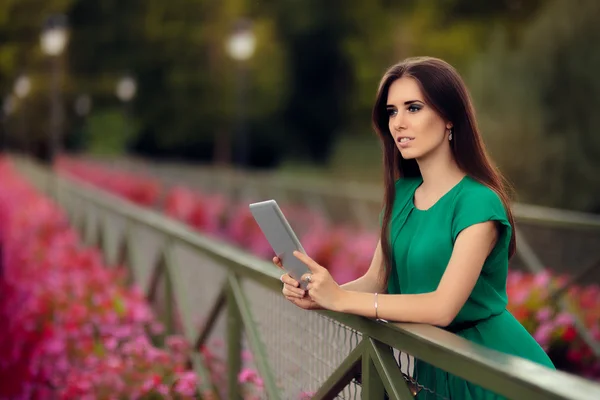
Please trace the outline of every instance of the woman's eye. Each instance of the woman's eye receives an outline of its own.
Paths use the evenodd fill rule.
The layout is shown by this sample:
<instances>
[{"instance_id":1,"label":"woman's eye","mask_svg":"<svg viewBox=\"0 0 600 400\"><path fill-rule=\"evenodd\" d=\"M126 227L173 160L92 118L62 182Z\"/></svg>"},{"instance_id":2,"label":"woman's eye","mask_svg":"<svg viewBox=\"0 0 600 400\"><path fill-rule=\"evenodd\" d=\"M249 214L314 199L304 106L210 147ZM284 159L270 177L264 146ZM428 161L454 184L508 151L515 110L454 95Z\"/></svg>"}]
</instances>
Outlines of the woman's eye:
<instances>
[{"instance_id":1,"label":"woman's eye","mask_svg":"<svg viewBox=\"0 0 600 400\"><path fill-rule=\"evenodd\" d=\"M416 112L421 109L421 107L417 105L410 105L407 109L408 111L412 113Z\"/></svg>"},{"instance_id":2,"label":"woman's eye","mask_svg":"<svg viewBox=\"0 0 600 400\"><path fill-rule=\"evenodd\" d=\"M398 110L392 109L387 109L388 116L391 117L395 115L396 115L397 111Z\"/></svg>"}]
</instances>

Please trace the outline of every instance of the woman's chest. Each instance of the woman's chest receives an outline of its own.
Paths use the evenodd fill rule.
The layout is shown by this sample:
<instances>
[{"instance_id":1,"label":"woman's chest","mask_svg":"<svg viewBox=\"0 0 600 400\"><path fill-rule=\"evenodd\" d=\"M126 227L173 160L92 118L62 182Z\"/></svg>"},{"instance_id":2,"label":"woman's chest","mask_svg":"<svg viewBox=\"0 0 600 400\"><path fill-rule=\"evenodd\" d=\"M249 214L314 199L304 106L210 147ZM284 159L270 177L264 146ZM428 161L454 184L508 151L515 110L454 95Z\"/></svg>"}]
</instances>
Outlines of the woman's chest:
<instances>
[{"instance_id":1,"label":"woman's chest","mask_svg":"<svg viewBox=\"0 0 600 400\"><path fill-rule=\"evenodd\" d=\"M400 276L400 281L405 290L417 288L435 289L441 278L451 257L453 246L451 231L451 214L428 213L413 209L404 219L393 221L391 230L393 234L391 241L395 264Z\"/></svg>"}]
</instances>

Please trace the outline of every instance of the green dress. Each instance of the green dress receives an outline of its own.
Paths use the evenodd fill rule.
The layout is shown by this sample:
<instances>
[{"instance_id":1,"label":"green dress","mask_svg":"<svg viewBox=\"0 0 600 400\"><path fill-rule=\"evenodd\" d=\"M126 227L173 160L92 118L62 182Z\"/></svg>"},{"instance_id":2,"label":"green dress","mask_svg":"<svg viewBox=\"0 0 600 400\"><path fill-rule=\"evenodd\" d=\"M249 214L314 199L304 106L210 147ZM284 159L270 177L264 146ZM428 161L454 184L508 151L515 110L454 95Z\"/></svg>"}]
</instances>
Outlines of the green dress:
<instances>
[{"instance_id":1,"label":"green dress","mask_svg":"<svg viewBox=\"0 0 600 400\"><path fill-rule=\"evenodd\" d=\"M524 358L551 368L555 368L545 352L513 315L506 310L507 302L506 286L508 267L508 249L512 231L502 202L495 192L472 178L466 176L427 210L417 209L414 204L414 192L422 182L422 178L403 178L396 181L396 196L392 212L389 237L393 255L392 269L388 284L388 294L417 294L435 291L450 259L456 237L464 229L474 224L492 220L497 221L503 228L496 245L486 260L481 273L470 296L454 320L447 329L466 339L495 350ZM415 361L415 378L419 384L431 389L445 398L460 400L498 398L493 393L421 361ZM440 398L422 389L417 399Z\"/></svg>"}]
</instances>

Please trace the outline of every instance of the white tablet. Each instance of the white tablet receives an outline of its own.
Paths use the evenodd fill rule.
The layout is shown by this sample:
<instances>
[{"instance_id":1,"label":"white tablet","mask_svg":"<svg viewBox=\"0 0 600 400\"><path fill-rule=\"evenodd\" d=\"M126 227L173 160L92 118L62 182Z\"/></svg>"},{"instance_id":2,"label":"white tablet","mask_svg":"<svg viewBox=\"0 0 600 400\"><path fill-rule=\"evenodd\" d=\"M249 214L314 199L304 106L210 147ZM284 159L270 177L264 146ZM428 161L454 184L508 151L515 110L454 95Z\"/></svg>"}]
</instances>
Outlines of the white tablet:
<instances>
[{"instance_id":1,"label":"white tablet","mask_svg":"<svg viewBox=\"0 0 600 400\"><path fill-rule=\"evenodd\" d=\"M296 250L306 254L301 244L275 200L269 200L250 204L249 207L252 214L275 253L281 260L284 268L289 275L298 281L303 289L306 289L307 282L299 281L303 274L310 272L307 266L292 254Z\"/></svg>"}]
</instances>

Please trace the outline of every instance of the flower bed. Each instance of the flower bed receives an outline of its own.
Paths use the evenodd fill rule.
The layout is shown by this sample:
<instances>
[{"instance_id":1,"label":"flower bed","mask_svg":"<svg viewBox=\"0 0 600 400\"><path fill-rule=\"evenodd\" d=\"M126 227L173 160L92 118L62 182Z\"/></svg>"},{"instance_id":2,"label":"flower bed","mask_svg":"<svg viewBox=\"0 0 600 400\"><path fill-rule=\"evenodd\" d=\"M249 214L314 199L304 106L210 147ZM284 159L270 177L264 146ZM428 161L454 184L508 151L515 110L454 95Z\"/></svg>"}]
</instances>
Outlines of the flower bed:
<instances>
[{"instance_id":1,"label":"flower bed","mask_svg":"<svg viewBox=\"0 0 600 400\"><path fill-rule=\"evenodd\" d=\"M143 206L153 206L159 201L160 195L163 189L157 180L128 173L121 171L112 170L102 166L91 163L85 163L64 157L61 157L57 163L59 168L69 172L69 176L79 178L91 184L102 188Z\"/></svg>"},{"instance_id":2,"label":"flower bed","mask_svg":"<svg viewBox=\"0 0 600 400\"><path fill-rule=\"evenodd\" d=\"M549 354L558 368L592 379L600 380L600 361L576 333L571 315L561 312L548 302L551 284L562 285L567 278L552 276L548 271L537 276L510 270L507 285L509 304L508 308L534 336ZM167 215L189 224L204 233L226 240L267 259L272 258L272 251L251 215L246 204L233 204L221 196L208 196L180 186L166 190L163 204L156 202L152 206L163 210ZM309 211L282 205L283 210L307 251L315 260L328 268L335 279L340 283L348 282L362 275L369 266L374 248L377 242L377 232L364 232L341 226L329 226L320 215ZM568 290L568 296L585 314L585 323L592 337L600 342L600 288L597 284L584 287L575 286ZM79 178L91 183L96 183L98 187L119 194L109 186L102 186L102 179L94 176L106 174L101 167L81 168L87 163L80 161L59 162L57 170L70 175L75 170ZM127 181L136 181L133 177L128 176ZM140 180L144 182L149 179L145 177ZM91 176L81 172L86 170Z\"/></svg>"},{"instance_id":3,"label":"flower bed","mask_svg":"<svg viewBox=\"0 0 600 400\"><path fill-rule=\"evenodd\" d=\"M572 315L559 310L557 306L548 300L552 293L552 287L561 287L568 281L566 276L552 276L547 270L537 275L525 274L519 271L510 271L507 284L507 290L509 298L508 308L514 315L534 337L547 352L558 368L587 378L600 381L600 360L593 353L591 348L579 337L574 326ZM580 317L594 340L600 341L600 287L596 285L582 286L573 286L568 289L568 299L584 313Z\"/></svg>"},{"instance_id":4,"label":"flower bed","mask_svg":"<svg viewBox=\"0 0 600 400\"><path fill-rule=\"evenodd\" d=\"M157 320L139 288L125 285L125 269L118 266L108 269L97 249L84 247L62 212L50 201L38 193L17 175L6 159L0 159L0 247L2 255L0 266L0 390L0 399L153 399L157 398L186 399L198 398L196 374L188 368L190 348L184 338L176 335L164 336L162 326ZM262 382L253 370L243 370L239 377L247 392L246 399L256 398L251 392L261 392ZM218 380L223 375L221 363L206 347L202 351L208 361L214 379ZM164 346L158 347L156 342L163 342Z\"/></svg>"}]
</instances>

